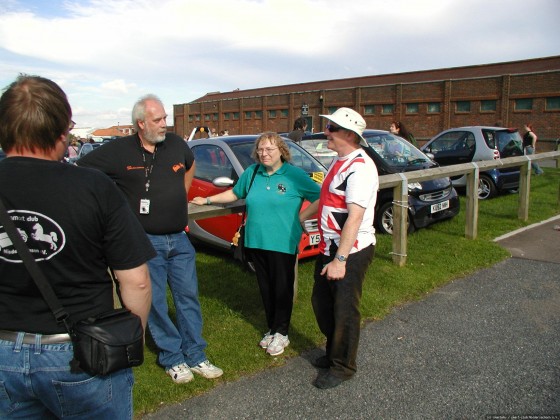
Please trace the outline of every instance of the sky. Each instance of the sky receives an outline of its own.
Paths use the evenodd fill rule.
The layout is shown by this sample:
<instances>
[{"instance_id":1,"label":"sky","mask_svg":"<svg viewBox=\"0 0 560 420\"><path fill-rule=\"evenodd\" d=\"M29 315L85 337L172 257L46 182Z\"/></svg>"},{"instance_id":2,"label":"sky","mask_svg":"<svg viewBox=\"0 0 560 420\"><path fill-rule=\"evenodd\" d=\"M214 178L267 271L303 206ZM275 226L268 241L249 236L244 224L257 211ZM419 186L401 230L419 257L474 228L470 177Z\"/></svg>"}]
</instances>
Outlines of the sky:
<instances>
[{"instance_id":1,"label":"sky","mask_svg":"<svg viewBox=\"0 0 560 420\"><path fill-rule=\"evenodd\" d=\"M136 100L149 92L161 98L169 115L168 124L173 125L173 105L191 102L210 92L221 92L326 80L503 62L560 55L560 0L167 0L0 0L0 89L6 87L21 73L44 76L57 82L68 95L77 127L103 128L131 124L131 109Z\"/></svg>"}]
</instances>

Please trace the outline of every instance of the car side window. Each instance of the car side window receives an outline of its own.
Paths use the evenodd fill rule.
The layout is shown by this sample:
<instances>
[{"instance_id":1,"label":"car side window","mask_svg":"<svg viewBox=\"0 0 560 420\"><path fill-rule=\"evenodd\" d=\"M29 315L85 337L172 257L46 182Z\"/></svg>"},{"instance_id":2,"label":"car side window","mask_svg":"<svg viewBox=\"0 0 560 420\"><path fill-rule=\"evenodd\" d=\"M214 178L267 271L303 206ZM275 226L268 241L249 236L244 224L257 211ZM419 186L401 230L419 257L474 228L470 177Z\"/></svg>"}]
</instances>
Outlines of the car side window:
<instances>
[{"instance_id":1,"label":"car side window","mask_svg":"<svg viewBox=\"0 0 560 420\"><path fill-rule=\"evenodd\" d=\"M486 143L488 147L492 149L497 149L496 134L494 131L482 130L482 133Z\"/></svg>"},{"instance_id":2,"label":"car side window","mask_svg":"<svg viewBox=\"0 0 560 420\"><path fill-rule=\"evenodd\" d=\"M236 180L235 172L231 163L231 162L221 147L214 145L201 145L192 148L195 159L196 165L195 177L204 181L211 182L216 178L225 176Z\"/></svg>"},{"instance_id":3,"label":"car side window","mask_svg":"<svg viewBox=\"0 0 560 420\"><path fill-rule=\"evenodd\" d=\"M468 132L464 138L462 139L462 143L460 144L460 148L461 150L465 150L474 151L476 143L475 138L473 133L469 132Z\"/></svg>"},{"instance_id":4,"label":"car side window","mask_svg":"<svg viewBox=\"0 0 560 420\"><path fill-rule=\"evenodd\" d=\"M426 150L434 154L439 152L457 150L463 143L467 133L462 131L454 131L443 134L432 142Z\"/></svg>"}]
</instances>

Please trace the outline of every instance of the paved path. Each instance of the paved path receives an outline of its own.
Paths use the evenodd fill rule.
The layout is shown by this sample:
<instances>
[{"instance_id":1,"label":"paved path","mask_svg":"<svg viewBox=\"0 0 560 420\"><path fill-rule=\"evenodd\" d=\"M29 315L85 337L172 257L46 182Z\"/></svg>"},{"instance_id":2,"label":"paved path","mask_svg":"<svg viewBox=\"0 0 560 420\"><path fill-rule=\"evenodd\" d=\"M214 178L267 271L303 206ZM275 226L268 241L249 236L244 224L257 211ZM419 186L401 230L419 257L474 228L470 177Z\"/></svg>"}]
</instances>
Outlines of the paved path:
<instances>
[{"instance_id":1,"label":"paved path","mask_svg":"<svg viewBox=\"0 0 560 420\"><path fill-rule=\"evenodd\" d=\"M399 419L485 419L500 415L504 418L560 418L560 257L560 231L554 229L560 222L557 218L499 239L501 244L512 251L513 258L442 287L421 300L397 308L382 321L368 323L364 328L360 344L357 376L336 388L324 391L316 389L312 383L318 372L308 362L321 351L316 350L291 360L284 366L222 385L203 395L163 409L143 418L166 419Z\"/></svg>"}]
</instances>

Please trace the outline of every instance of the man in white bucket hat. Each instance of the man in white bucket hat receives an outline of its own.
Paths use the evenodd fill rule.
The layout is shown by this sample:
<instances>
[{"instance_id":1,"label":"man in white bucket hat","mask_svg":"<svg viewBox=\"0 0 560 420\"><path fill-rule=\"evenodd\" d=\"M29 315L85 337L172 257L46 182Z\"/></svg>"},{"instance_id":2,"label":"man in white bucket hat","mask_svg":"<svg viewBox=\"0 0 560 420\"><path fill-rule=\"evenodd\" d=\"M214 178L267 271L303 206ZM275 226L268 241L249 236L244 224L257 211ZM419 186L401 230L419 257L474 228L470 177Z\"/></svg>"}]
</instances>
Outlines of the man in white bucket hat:
<instances>
[{"instance_id":1,"label":"man in white bucket hat","mask_svg":"<svg viewBox=\"0 0 560 420\"><path fill-rule=\"evenodd\" d=\"M322 370L313 384L320 389L332 388L351 378L357 371L356 361L360 331L360 316L359 307L366 270L373 259L376 240L373 226L376 198L379 185L377 169L374 163L361 147L368 147L363 135L366 124L360 113L348 108L341 108L331 115L320 115L328 120L325 131L329 148L339 154L332 163L322 186L319 202L309 207L300 214L301 223L318 211L320 219L319 228L321 234L320 251L315 268L312 304L319 327L326 338L326 354L311 363Z\"/></svg>"}]
</instances>

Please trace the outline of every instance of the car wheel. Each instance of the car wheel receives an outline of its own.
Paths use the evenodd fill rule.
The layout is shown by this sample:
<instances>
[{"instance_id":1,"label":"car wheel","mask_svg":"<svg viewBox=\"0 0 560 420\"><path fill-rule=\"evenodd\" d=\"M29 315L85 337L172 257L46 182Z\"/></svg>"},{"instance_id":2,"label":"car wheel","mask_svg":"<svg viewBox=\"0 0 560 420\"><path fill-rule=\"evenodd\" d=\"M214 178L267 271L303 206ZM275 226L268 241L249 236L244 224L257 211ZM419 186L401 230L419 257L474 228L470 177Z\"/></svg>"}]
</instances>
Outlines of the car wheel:
<instances>
[{"instance_id":1,"label":"car wheel","mask_svg":"<svg viewBox=\"0 0 560 420\"><path fill-rule=\"evenodd\" d=\"M377 225L377 229L380 233L392 235L393 231L393 205L391 201L389 201L381 205L378 210L376 215ZM410 213L407 219L407 232L410 233L414 230L413 226L410 222Z\"/></svg>"},{"instance_id":2,"label":"car wheel","mask_svg":"<svg viewBox=\"0 0 560 420\"><path fill-rule=\"evenodd\" d=\"M491 178L486 175L481 175L479 179L478 194L478 199L483 200L491 198L496 195L496 188Z\"/></svg>"}]
</instances>

